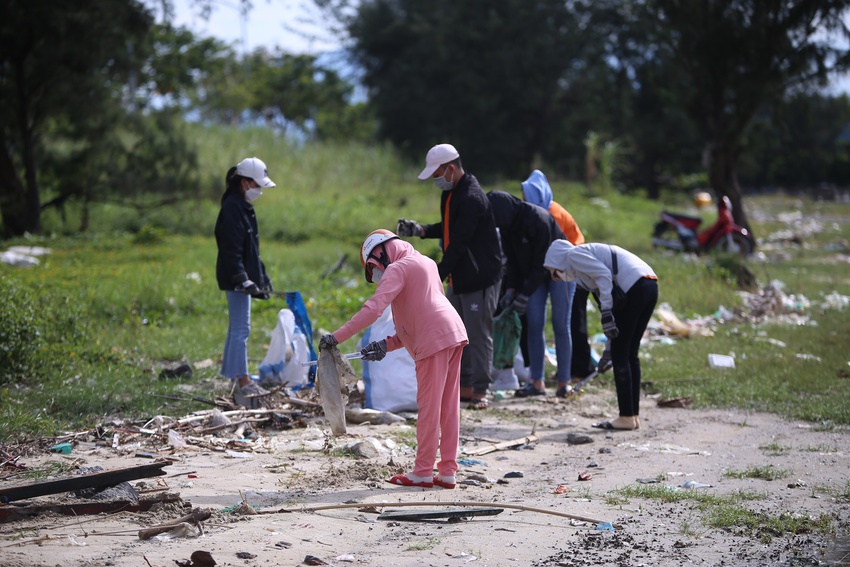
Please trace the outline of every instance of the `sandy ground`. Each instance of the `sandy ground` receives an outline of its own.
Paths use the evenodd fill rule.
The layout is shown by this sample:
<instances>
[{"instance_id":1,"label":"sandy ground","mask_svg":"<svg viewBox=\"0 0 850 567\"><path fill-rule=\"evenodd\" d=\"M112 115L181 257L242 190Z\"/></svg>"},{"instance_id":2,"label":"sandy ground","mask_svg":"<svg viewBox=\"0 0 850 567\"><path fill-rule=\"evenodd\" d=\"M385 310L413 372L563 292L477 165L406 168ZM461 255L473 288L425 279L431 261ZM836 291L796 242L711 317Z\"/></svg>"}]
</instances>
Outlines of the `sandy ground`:
<instances>
[{"instance_id":1,"label":"sandy ground","mask_svg":"<svg viewBox=\"0 0 850 567\"><path fill-rule=\"evenodd\" d=\"M456 490L397 487L384 482L392 473L412 469L413 422L388 425L349 425L347 436L332 439L319 419L305 429L259 430L260 440L226 452L193 447L180 449L160 480L186 504L148 512L72 517L49 514L0 525L0 565L7 567L56 566L156 566L189 565L193 551L207 551L218 565L304 565L310 555L330 565L419 566L511 566L848 565L850 505L846 499L850 477L850 436L846 430L784 420L774 415L659 407L653 398L643 400L641 430L608 432L590 428L591 424L616 414L610 383L574 400L508 399L494 403L488 411L462 410L462 447L469 451L497 442L525 437L534 432L539 439L518 449L506 449L471 458L461 466ZM834 534L773 534L767 529L725 531L706 527L701 510L693 499L665 502L658 499L624 498L614 491L627 486L672 487L724 496L743 491L764 495L743 505L774 518L782 514L831 517ZM506 508L499 515L458 520L403 521L382 519L372 509L353 507L307 512L303 508L356 502L385 511L445 511L459 508L443 503L480 502L482 507L513 506L541 511ZM139 540L137 530L182 516L194 506L214 511L201 536ZM32 466L49 459L74 458L88 466L101 465L106 471L151 461L82 443L68 456L50 455L25 459ZM781 479L732 478L726 474L771 466L788 473ZM343 447L371 438L381 450L373 457L348 456ZM241 515L224 511L244 500L261 514ZM35 498L29 504L72 500L67 495ZM397 508L381 506L398 502L421 503L423 507ZM681 488L688 480L711 486L697 489ZM569 435L590 438L586 443L568 443ZM598 529L603 521L613 524L614 531ZM542 512L546 511L589 519L584 521ZM11 479L0 483L2 489L15 484Z\"/></svg>"}]
</instances>

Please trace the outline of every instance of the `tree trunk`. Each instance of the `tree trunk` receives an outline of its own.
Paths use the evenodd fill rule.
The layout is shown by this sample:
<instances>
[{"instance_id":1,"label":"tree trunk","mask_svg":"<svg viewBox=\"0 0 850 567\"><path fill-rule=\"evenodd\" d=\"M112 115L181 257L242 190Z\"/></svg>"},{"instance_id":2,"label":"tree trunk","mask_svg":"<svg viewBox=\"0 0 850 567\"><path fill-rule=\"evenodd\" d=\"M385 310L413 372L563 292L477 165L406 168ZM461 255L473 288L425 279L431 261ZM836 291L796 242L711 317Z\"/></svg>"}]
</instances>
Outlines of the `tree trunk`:
<instances>
[{"instance_id":1,"label":"tree trunk","mask_svg":"<svg viewBox=\"0 0 850 567\"><path fill-rule=\"evenodd\" d=\"M719 199L726 195L731 200L733 218L736 223L745 228L752 234L742 200L740 188L737 177L737 152L729 148L710 144L705 153L710 184Z\"/></svg>"},{"instance_id":2,"label":"tree trunk","mask_svg":"<svg viewBox=\"0 0 850 567\"><path fill-rule=\"evenodd\" d=\"M2 236L7 237L21 236L27 231L25 190L8 150L9 146L5 137L0 132L0 219L2 219Z\"/></svg>"}]
</instances>

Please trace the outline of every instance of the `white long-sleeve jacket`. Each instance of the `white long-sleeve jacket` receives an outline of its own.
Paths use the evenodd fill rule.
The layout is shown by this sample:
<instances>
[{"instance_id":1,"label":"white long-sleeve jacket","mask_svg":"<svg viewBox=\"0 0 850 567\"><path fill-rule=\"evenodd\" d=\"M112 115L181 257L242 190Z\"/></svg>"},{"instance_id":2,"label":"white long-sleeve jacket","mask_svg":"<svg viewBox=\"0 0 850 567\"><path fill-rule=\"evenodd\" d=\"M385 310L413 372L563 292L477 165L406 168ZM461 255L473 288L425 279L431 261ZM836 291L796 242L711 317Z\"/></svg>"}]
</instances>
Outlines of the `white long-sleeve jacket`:
<instances>
[{"instance_id":1,"label":"white long-sleeve jacket","mask_svg":"<svg viewBox=\"0 0 850 567\"><path fill-rule=\"evenodd\" d=\"M656 274L649 265L636 255L618 246L599 243L589 243L575 246L566 240L556 240L550 246L544 259L544 267L561 270L566 273L568 281L575 280L577 285L598 295L601 310L612 309L614 304L612 296L613 282L612 251L617 253L618 271L616 281L623 292L627 292L641 278L657 279Z\"/></svg>"}]
</instances>

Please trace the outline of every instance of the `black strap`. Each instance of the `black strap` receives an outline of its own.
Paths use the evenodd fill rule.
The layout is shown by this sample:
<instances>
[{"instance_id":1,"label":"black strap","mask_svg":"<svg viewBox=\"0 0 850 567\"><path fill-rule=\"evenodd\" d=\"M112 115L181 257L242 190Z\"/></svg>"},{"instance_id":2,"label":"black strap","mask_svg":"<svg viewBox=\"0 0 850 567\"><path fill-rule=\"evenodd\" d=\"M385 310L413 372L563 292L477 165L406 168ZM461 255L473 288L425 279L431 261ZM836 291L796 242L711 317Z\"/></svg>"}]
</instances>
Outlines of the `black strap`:
<instances>
[{"instance_id":1,"label":"black strap","mask_svg":"<svg viewBox=\"0 0 850 567\"><path fill-rule=\"evenodd\" d=\"M616 278L618 270L617 254L609 244L609 249L611 254L612 266L613 275L615 279L614 282L616 285Z\"/></svg>"}]
</instances>

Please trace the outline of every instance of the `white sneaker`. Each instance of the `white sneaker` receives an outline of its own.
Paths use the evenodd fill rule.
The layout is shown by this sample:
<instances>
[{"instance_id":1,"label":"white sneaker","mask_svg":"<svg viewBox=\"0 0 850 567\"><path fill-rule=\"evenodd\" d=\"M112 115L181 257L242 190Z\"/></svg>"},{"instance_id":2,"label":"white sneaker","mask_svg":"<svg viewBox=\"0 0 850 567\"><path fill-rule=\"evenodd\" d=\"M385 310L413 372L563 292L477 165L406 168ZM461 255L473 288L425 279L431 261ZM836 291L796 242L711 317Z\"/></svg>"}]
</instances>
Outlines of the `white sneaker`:
<instances>
[{"instance_id":1,"label":"white sneaker","mask_svg":"<svg viewBox=\"0 0 850 567\"><path fill-rule=\"evenodd\" d=\"M530 383L530 367L522 366L521 362L519 366L514 365L514 372L520 382L525 383L525 384Z\"/></svg>"},{"instance_id":2,"label":"white sneaker","mask_svg":"<svg viewBox=\"0 0 850 567\"><path fill-rule=\"evenodd\" d=\"M512 368L506 368L504 369L493 369L492 372L493 380L490 386L490 391L507 390L515 390L519 389L519 382Z\"/></svg>"}]
</instances>

